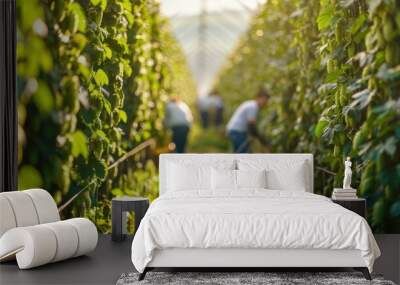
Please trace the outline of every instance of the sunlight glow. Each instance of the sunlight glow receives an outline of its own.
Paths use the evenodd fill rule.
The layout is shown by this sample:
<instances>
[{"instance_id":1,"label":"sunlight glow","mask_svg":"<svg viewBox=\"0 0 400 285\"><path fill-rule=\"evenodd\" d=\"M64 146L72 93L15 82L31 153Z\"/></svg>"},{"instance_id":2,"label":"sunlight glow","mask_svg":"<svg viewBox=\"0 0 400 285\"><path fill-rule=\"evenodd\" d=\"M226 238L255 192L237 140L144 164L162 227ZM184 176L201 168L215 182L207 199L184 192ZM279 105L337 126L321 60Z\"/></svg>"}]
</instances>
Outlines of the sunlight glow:
<instances>
[{"instance_id":1,"label":"sunlight glow","mask_svg":"<svg viewBox=\"0 0 400 285\"><path fill-rule=\"evenodd\" d=\"M163 14L168 16L185 15L194 15L199 14L201 10L202 2L204 1L208 11L237 10L252 10L256 9L259 4L266 1L260 0L161 0L161 9Z\"/></svg>"}]
</instances>

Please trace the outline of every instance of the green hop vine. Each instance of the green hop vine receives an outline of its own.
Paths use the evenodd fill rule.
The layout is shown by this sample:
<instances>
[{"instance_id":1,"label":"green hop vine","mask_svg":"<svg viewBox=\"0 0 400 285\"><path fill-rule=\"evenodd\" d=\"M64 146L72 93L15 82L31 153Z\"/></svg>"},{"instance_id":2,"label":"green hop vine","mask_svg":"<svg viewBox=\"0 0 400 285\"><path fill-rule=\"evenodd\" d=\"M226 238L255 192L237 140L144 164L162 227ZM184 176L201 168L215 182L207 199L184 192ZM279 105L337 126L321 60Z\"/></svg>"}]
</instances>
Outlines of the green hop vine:
<instances>
[{"instance_id":1,"label":"green hop vine","mask_svg":"<svg viewBox=\"0 0 400 285\"><path fill-rule=\"evenodd\" d=\"M346 156L350 156L354 162L354 172L353 187L358 188L360 196L368 198L368 220L376 232L399 232L400 226L400 18L400 2L393 0L325 0L315 1L293 0L275 1L266 2L260 12L254 19L248 33L243 36L239 45L220 72L215 86L224 97L230 112L242 101L253 96L262 84L272 93L272 99L259 124L260 129L268 139L274 152L310 152L314 154L315 164L315 192L330 196L333 187L340 187L343 179L343 162Z\"/></svg>"},{"instance_id":2,"label":"green hop vine","mask_svg":"<svg viewBox=\"0 0 400 285\"><path fill-rule=\"evenodd\" d=\"M19 188L42 187L50 192L59 205L84 190L62 214L66 216L90 216L103 232L109 231L109 200L116 195L143 195L155 198L157 191L157 170L154 166L154 157L148 152L139 153L120 165L110 168L114 163L137 145L149 139L158 140L162 135L165 100L180 89L179 82L175 90L170 87L175 79L170 73L177 70L190 82L186 62L173 63L166 61L166 55L171 55L170 45L176 45L164 20L159 14L159 5L156 1L106 0L34 0L17 2L17 18L18 42L17 61L19 110ZM182 51L178 48L171 54L180 56Z\"/></svg>"}]
</instances>

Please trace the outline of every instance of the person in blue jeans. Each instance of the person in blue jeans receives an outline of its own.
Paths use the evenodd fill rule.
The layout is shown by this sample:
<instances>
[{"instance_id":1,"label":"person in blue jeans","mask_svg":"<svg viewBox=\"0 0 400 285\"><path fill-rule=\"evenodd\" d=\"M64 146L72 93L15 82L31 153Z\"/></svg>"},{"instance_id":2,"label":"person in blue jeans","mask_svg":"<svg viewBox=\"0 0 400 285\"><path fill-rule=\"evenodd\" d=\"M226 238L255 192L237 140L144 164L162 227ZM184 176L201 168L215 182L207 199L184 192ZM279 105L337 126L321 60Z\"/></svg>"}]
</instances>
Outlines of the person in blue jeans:
<instances>
[{"instance_id":1,"label":"person in blue jeans","mask_svg":"<svg viewBox=\"0 0 400 285\"><path fill-rule=\"evenodd\" d=\"M193 118L192 114L188 105L178 98L174 97L169 100L166 106L165 119L165 127L172 129L172 140L175 145L175 152L180 153L184 153L185 151L188 139L188 135L192 124Z\"/></svg>"},{"instance_id":2,"label":"person in blue jeans","mask_svg":"<svg viewBox=\"0 0 400 285\"><path fill-rule=\"evenodd\" d=\"M267 103L269 99L269 94L265 89L261 88L257 94L256 98L253 100L249 100L242 103L236 110L229 121L227 125L227 133L230 140L232 144L235 153L246 153L250 152L250 148L248 139L250 135L257 137L262 143L266 143L265 142L264 138L258 133L256 124L257 122L257 117L260 109L264 107Z\"/></svg>"},{"instance_id":3,"label":"person in blue jeans","mask_svg":"<svg viewBox=\"0 0 400 285\"><path fill-rule=\"evenodd\" d=\"M210 100L210 96L208 95L202 95L198 98L198 102L197 103L200 116L201 124L204 129L207 129L209 126Z\"/></svg>"}]
</instances>

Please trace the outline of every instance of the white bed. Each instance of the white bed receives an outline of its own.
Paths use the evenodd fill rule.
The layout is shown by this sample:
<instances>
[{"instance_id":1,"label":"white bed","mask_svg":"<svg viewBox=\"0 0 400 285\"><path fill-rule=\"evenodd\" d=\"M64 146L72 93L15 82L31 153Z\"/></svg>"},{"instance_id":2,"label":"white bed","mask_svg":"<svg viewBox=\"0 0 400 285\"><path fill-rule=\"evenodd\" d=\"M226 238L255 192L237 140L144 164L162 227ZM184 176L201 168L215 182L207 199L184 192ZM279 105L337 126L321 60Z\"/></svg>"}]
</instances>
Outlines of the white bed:
<instances>
[{"instance_id":1,"label":"white bed","mask_svg":"<svg viewBox=\"0 0 400 285\"><path fill-rule=\"evenodd\" d=\"M238 267L352 267L361 269L367 279L372 269L374 261L381 254L367 223L362 217L335 204L325 197L313 194L313 158L311 154L165 154L160 156L160 197L154 201L139 227L132 245L132 261L137 270L142 273L141 280L149 269L157 267ZM238 169L252 179L244 182L252 185L260 167L266 167L269 174L267 181L276 188L290 188L292 189L237 188L233 189L228 187L219 190L202 189L210 186L203 186L204 178L201 173L192 179L185 169L192 167L209 167L232 170ZM190 183L190 179L195 180L193 189L186 189L185 183ZM185 167L175 169L175 163ZM235 182L240 183L237 175Z\"/></svg>"}]
</instances>

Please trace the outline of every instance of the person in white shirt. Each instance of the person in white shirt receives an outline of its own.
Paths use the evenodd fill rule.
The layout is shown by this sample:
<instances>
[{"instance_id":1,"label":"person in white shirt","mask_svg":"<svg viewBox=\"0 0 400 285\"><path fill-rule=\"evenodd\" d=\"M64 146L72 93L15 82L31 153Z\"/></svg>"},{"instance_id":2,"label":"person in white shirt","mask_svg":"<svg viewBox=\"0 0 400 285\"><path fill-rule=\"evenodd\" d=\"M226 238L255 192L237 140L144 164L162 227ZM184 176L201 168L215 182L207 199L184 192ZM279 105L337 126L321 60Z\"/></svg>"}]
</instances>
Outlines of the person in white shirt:
<instances>
[{"instance_id":1,"label":"person in white shirt","mask_svg":"<svg viewBox=\"0 0 400 285\"><path fill-rule=\"evenodd\" d=\"M175 97L170 99L166 106L165 120L164 122L166 127L172 129L172 140L175 145L175 152L180 153L184 153L186 148L188 135L193 121L193 116L188 105L178 98Z\"/></svg>"},{"instance_id":2,"label":"person in white shirt","mask_svg":"<svg viewBox=\"0 0 400 285\"><path fill-rule=\"evenodd\" d=\"M247 153L250 151L248 138L250 134L251 135L257 137L262 143L266 143L263 137L259 135L256 125L259 110L267 104L269 97L269 95L267 91L263 89L260 89L255 99L243 102L236 110L229 121L227 125L227 132L228 136L231 141L235 153Z\"/></svg>"}]
</instances>

